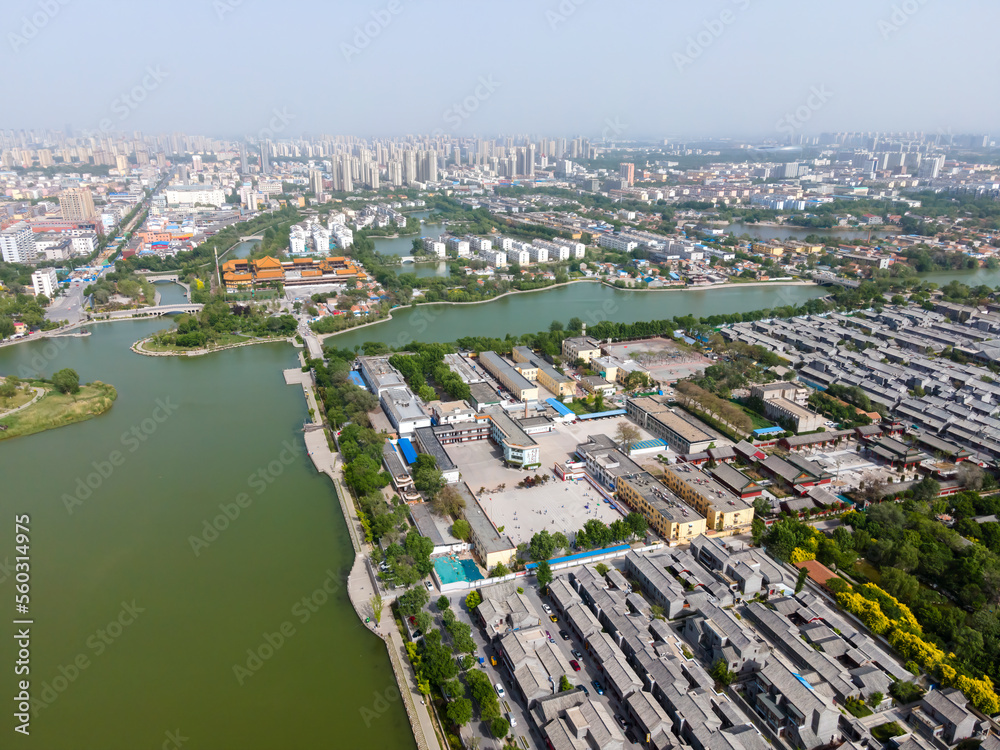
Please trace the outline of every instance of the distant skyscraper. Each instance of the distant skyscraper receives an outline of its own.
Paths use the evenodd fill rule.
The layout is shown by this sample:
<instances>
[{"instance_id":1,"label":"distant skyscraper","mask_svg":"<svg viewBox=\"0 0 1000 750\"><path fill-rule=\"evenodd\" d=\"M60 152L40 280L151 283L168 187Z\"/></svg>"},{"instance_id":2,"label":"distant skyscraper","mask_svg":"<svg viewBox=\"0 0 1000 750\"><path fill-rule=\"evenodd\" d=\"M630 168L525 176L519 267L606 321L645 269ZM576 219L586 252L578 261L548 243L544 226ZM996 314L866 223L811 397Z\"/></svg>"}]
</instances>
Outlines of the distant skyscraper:
<instances>
[{"instance_id":1,"label":"distant skyscraper","mask_svg":"<svg viewBox=\"0 0 1000 750\"><path fill-rule=\"evenodd\" d=\"M402 166L402 162L397 160L393 160L388 163L388 179L390 184L394 187L400 187L403 185Z\"/></svg>"},{"instance_id":2,"label":"distant skyscraper","mask_svg":"<svg viewBox=\"0 0 1000 750\"><path fill-rule=\"evenodd\" d=\"M269 141L263 141L260 145L260 159L261 173L265 175L270 174L269 157L269 153L270 145Z\"/></svg>"},{"instance_id":3,"label":"distant skyscraper","mask_svg":"<svg viewBox=\"0 0 1000 750\"><path fill-rule=\"evenodd\" d=\"M342 159L340 166L342 172L341 189L345 192L353 192L352 160L350 156L344 155Z\"/></svg>"},{"instance_id":4,"label":"distant skyscraper","mask_svg":"<svg viewBox=\"0 0 1000 750\"><path fill-rule=\"evenodd\" d=\"M245 143L241 142L239 145L240 160L241 168L241 174L246 174L249 172L246 145Z\"/></svg>"},{"instance_id":5,"label":"distant skyscraper","mask_svg":"<svg viewBox=\"0 0 1000 750\"><path fill-rule=\"evenodd\" d=\"M418 181L417 168L417 153L412 150L406 150L403 154L403 182L408 185Z\"/></svg>"},{"instance_id":6,"label":"distant skyscraper","mask_svg":"<svg viewBox=\"0 0 1000 750\"><path fill-rule=\"evenodd\" d=\"M96 214L92 196L89 190L85 188L73 188L65 191L58 197L63 218L69 221L88 221L93 219Z\"/></svg>"},{"instance_id":7,"label":"distant skyscraper","mask_svg":"<svg viewBox=\"0 0 1000 750\"><path fill-rule=\"evenodd\" d=\"M309 171L309 184L310 190L314 193L315 197L318 202L324 202L325 197L322 170L315 168L311 168Z\"/></svg>"},{"instance_id":8,"label":"distant skyscraper","mask_svg":"<svg viewBox=\"0 0 1000 750\"><path fill-rule=\"evenodd\" d=\"M620 177L630 186L634 185L635 170L634 163L622 163L620 166Z\"/></svg>"},{"instance_id":9,"label":"distant skyscraper","mask_svg":"<svg viewBox=\"0 0 1000 750\"><path fill-rule=\"evenodd\" d=\"M536 144L530 144L526 147L525 156L525 169L524 174L530 177L534 176L535 168Z\"/></svg>"}]
</instances>

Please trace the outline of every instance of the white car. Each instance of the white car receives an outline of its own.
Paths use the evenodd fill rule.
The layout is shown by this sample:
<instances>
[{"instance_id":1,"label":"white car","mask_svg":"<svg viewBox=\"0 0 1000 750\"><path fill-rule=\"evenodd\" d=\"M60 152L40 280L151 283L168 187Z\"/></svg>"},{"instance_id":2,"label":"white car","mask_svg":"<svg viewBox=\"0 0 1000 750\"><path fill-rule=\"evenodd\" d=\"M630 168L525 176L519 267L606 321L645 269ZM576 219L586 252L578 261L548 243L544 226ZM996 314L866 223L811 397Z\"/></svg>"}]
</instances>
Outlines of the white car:
<instances>
[{"instance_id":1,"label":"white car","mask_svg":"<svg viewBox=\"0 0 1000 750\"><path fill-rule=\"evenodd\" d=\"M500 683L496 683L495 688L497 694L501 699L505 698L505 691L503 687Z\"/></svg>"}]
</instances>

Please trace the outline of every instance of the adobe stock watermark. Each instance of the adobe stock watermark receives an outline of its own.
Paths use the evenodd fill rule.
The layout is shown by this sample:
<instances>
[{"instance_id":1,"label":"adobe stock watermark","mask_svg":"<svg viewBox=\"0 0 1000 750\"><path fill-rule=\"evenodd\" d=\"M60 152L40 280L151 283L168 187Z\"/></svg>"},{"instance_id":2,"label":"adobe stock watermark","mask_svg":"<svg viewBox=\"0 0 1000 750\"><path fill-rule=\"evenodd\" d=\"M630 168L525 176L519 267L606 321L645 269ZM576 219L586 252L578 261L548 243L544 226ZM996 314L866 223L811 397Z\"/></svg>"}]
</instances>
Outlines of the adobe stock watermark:
<instances>
[{"instance_id":1,"label":"adobe stock watermark","mask_svg":"<svg viewBox=\"0 0 1000 750\"><path fill-rule=\"evenodd\" d=\"M555 8L551 8L546 11L546 18L550 27L553 31L557 30L559 26L567 22L587 0L562 0Z\"/></svg>"},{"instance_id":2,"label":"adobe stock watermark","mask_svg":"<svg viewBox=\"0 0 1000 750\"><path fill-rule=\"evenodd\" d=\"M373 700L371 706L363 706L359 708L359 713L365 723L366 728L371 726L373 722L381 718L391 708L393 704L399 701L402 697L401 693L396 683L393 683L383 691L373 691Z\"/></svg>"},{"instance_id":3,"label":"adobe stock watermark","mask_svg":"<svg viewBox=\"0 0 1000 750\"><path fill-rule=\"evenodd\" d=\"M327 569L327 576L320 586L308 595L304 596L293 605L290 612L291 617L283 621L274 632L263 633L261 642L257 646L246 649L247 659L242 663L235 663L232 668L235 678L241 687L247 680L255 674L297 633L296 622L300 626L304 625L336 594L345 586L339 574Z\"/></svg>"},{"instance_id":4,"label":"adobe stock watermark","mask_svg":"<svg viewBox=\"0 0 1000 750\"><path fill-rule=\"evenodd\" d=\"M161 750L180 750L186 743L190 741L190 738L183 736L180 729L176 729L172 731L169 730L164 733L165 738L161 745Z\"/></svg>"},{"instance_id":5,"label":"adobe stock watermark","mask_svg":"<svg viewBox=\"0 0 1000 750\"><path fill-rule=\"evenodd\" d=\"M120 123L126 120L148 97L153 91L157 90L169 74L162 70L161 66L147 66L146 71L140 82L127 91L112 100L110 107L112 113L118 116L117 121ZM99 125L100 130L106 132L112 129L114 121L107 117L102 119Z\"/></svg>"},{"instance_id":6,"label":"adobe stock watermark","mask_svg":"<svg viewBox=\"0 0 1000 750\"><path fill-rule=\"evenodd\" d=\"M613 140L622 135L629 126L621 122L619 117L606 118L605 122L605 126L602 131L601 136L603 141Z\"/></svg>"},{"instance_id":7,"label":"adobe stock watermark","mask_svg":"<svg viewBox=\"0 0 1000 750\"><path fill-rule=\"evenodd\" d=\"M703 28L694 34L687 37L683 52L674 52L673 60L678 72L682 72L703 55L738 17L738 13L744 12L750 7L752 0L731 0L737 11L728 8L721 11L715 18L711 18L703 22Z\"/></svg>"},{"instance_id":8,"label":"adobe stock watermark","mask_svg":"<svg viewBox=\"0 0 1000 750\"><path fill-rule=\"evenodd\" d=\"M39 35L59 13L61 8L69 4L70 0L38 0L36 9L28 15L22 16L18 34L12 31L8 33L8 38L12 51L16 53Z\"/></svg>"},{"instance_id":9,"label":"adobe stock watermark","mask_svg":"<svg viewBox=\"0 0 1000 750\"><path fill-rule=\"evenodd\" d=\"M442 118L449 127L448 129L438 128L432 133L435 137L449 133L458 128L476 112L485 102L489 100L502 84L494 79L493 74L486 76L480 76L477 84L471 93L459 102L455 102L442 113Z\"/></svg>"},{"instance_id":10,"label":"adobe stock watermark","mask_svg":"<svg viewBox=\"0 0 1000 750\"><path fill-rule=\"evenodd\" d=\"M902 2L893 4L891 13L888 18L879 19L877 26L883 40L888 40L905 26L929 0L905 0Z\"/></svg>"},{"instance_id":11,"label":"adobe stock watermark","mask_svg":"<svg viewBox=\"0 0 1000 750\"><path fill-rule=\"evenodd\" d=\"M286 106L280 109L276 108L272 108L272 116L267 125L259 130L257 134L257 140L262 141L270 139L283 132L291 121L297 118L288 111Z\"/></svg>"},{"instance_id":12,"label":"adobe stock watermark","mask_svg":"<svg viewBox=\"0 0 1000 750\"><path fill-rule=\"evenodd\" d=\"M51 706L93 663L92 659L101 656L116 642L121 638L125 630L131 626L145 610L134 599L129 602L121 601L121 608L114 618L87 638L85 642L88 651L82 651L66 664L57 668L58 675L41 684L41 689L34 693L31 700L32 719L36 719L41 711Z\"/></svg>"},{"instance_id":13,"label":"adobe stock watermark","mask_svg":"<svg viewBox=\"0 0 1000 750\"><path fill-rule=\"evenodd\" d=\"M68 337L58 337L56 338L47 338L44 345L33 352L29 362L18 365L18 376L23 379L29 379L42 376L52 363L67 346L72 339Z\"/></svg>"},{"instance_id":14,"label":"adobe stock watermark","mask_svg":"<svg viewBox=\"0 0 1000 750\"><path fill-rule=\"evenodd\" d=\"M204 519L200 534L193 534L188 537L188 541L196 558L225 532L253 503L254 498L246 492L239 492L231 503L218 503L220 513L209 519ZM298 445L285 440L283 444L284 448L276 459L271 461L265 466L259 468L247 478L247 485L259 497L282 475L287 467L294 463L305 451L304 445Z\"/></svg>"},{"instance_id":15,"label":"adobe stock watermark","mask_svg":"<svg viewBox=\"0 0 1000 750\"><path fill-rule=\"evenodd\" d=\"M813 115L824 107L834 94L825 85L813 86L803 104L799 105L793 112L787 113L776 122L775 129L787 135L792 135L803 127L812 119Z\"/></svg>"},{"instance_id":16,"label":"adobe stock watermark","mask_svg":"<svg viewBox=\"0 0 1000 750\"><path fill-rule=\"evenodd\" d=\"M213 0L213 8L219 20L224 20L225 16L233 12L238 8L243 5L244 0Z\"/></svg>"},{"instance_id":17,"label":"adobe stock watermark","mask_svg":"<svg viewBox=\"0 0 1000 750\"><path fill-rule=\"evenodd\" d=\"M340 48L346 62L351 63L353 58L359 55L390 25L394 18L402 12L403 6L399 0L391 0L383 7L370 13L371 18L362 25L355 26L351 43L341 42Z\"/></svg>"},{"instance_id":18,"label":"adobe stock watermark","mask_svg":"<svg viewBox=\"0 0 1000 750\"><path fill-rule=\"evenodd\" d=\"M155 400L156 405L149 416L121 434L120 441L123 450L115 449L109 452L106 459L101 459L90 462L94 471L77 478L75 487L72 493L64 493L61 497L68 514L72 515L78 507L83 506L104 483L126 462L128 455L134 453L156 433L161 425L169 419L180 407L168 398Z\"/></svg>"}]
</instances>

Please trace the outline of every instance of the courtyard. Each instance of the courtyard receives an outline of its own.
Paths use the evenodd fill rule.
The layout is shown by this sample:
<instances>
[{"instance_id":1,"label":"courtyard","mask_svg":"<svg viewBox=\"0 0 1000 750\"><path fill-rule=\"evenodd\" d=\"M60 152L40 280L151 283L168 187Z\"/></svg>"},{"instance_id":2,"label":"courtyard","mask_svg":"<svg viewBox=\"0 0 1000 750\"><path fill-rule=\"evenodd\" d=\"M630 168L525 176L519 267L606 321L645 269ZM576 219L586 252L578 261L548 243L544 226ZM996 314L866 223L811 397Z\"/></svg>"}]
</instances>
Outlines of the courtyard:
<instances>
[{"instance_id":1,"label":"courtyard","mask_svg":"<svg viewBox=\"0 0 1000 750\"><path fill-rule=\"evenodd\" d=\"M607 350L609 355L622 360L634 360L646 368L654 379L660 382L674 382L703 372L705 368L713 364L712 360L697 352L664 338L651 339L608 345Z\"/></svg>"}]
</instances>

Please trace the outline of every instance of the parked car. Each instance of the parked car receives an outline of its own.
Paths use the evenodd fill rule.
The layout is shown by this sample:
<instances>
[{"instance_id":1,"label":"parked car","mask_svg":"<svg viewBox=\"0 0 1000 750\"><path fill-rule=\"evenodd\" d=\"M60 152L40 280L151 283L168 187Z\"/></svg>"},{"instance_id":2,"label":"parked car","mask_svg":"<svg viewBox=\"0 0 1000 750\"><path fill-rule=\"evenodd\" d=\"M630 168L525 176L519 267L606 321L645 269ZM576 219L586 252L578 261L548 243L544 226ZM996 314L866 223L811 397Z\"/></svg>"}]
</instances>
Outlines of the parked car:
<instances>
[{"instance_id":1,"label":"parked car","mask_svg":"<svg viewBox=\"0 0 1000 750\"><path fill-rule=\"evenodd\" d=\"M546 631L546 636L547 636L550 643L554 643L554 639L549 632L550 631Z\"/></svg>"},{"instance_id":2,"label":"parked car","mask_svg":"<svg viewBox=\"0 0 1000 750\"><path fill-rule=\"evenodd\" d=\"M566 641L570 639L570 636L568 632L564 630L559 630L559 634L562 639L562 640Z\"/></svg>"},{"instance_id":3,"label":"parked car","mask_svg":"<svg viewBox=\"0 0 1000 750\"><path fill-rule=\"evenodd\" d=\"M503 687L500 683L496 683L494 687L497 694L501 699L505 698L505 691Z\"/></svg>"},{"instance_id":4,"label":"parked car","mask_svg":"<svg viewBox=\"0 0 1000 750\"><path fill-rule=\"evenodd\" d=\"M579 650L575 649L574 649L570 651L574 658L581 660L583 659L583 655Z\"/></svg>"},{"instance_id":5,"label":"parked car","mask_svg":"<svg viewBox=\"0 0 1000 750\"><path fill-rule=\"evenodd\" d=\"M586 697L589 697L589 692L585 685L578 686L582 689Z\"/></svg>"},{"instance_id":6,"label":"parked car","mask_svg":"<svg viewBox=\"0 0 1000 750\"><path fill-rule=\"evenodd\" d=\"M517 722L515 717L512 712L507 712L506 717L508 721L511 728L517 727Z\"/></svg>"},{"instance_id":7,"label":"parked car","mask_svg":"<svg viewBox=\"0 0 1000 750\"><path fill-rule=\"evenodd\" d=\"M421 637L422 637L423 634L421 630L417 629L413 631L412 636L413 639L417 639Z\"/></svg>"},{"instance_id":8,"label":"parked car","mask_svg":"<svg viewBox=\"0 0 1000 750\"><path fill-rule=\"evenodd\" d=\"M581 668L579 664L578 661L574 660L570 660L570 665L573 669L573 670L578 672L582 669Z\"/></svg>"},{"instance_id":9,"label":"parked car","mask_svg":"<svg viewBox=\"0 0 1000 750\"><path fill-rule=\"evenodd\" d=\"M556 615L552 614L551 614L549 618L552 622L558 622L558 618Z\"/></svg>"},{"instance_id":10,"label":"parked car","mask_svg":"<svg viewBox=\"0 0 1000 750\"><path fill-rule=\"evenodd\" d=\"M433 586L432 582L428 580L429 581L425 581L425 585L426 587L429 591L433 590Z\"/></svg>"},{"instance_id":11,"label":"parked car","mask_svg":"<svg viewBox=\"0 0 1000 750\"><path fill-rule=\"evenodd\" d=\"M628 728L628 724L623 717L619 715L615 715L615 719L619 726L624 730Z\"/></svg>"},{"instance_id":12,"label":"parked car","mask_svg":"<svg viewBox=\"0 0 1000 750\"><path fill-rule=\"evenodd\" d=\"M543 604L543 609L546 614L551 614L551 608L548 604L544 603Z\"/></svg>"},{"instance_id":13,"label":"parked car","mask_svg":"<svg viewBox=\"0 0 1000 750\"><path fill-rule=\"evenodd\" d=\"M599 696L604 694L603 688L600 682L596 680L592 680L592 685Z\"/></svg>"}]
</instances>

